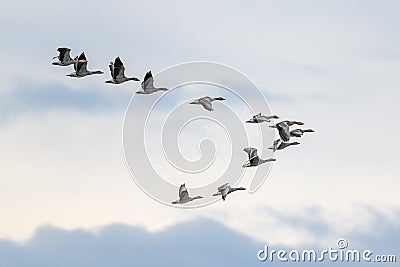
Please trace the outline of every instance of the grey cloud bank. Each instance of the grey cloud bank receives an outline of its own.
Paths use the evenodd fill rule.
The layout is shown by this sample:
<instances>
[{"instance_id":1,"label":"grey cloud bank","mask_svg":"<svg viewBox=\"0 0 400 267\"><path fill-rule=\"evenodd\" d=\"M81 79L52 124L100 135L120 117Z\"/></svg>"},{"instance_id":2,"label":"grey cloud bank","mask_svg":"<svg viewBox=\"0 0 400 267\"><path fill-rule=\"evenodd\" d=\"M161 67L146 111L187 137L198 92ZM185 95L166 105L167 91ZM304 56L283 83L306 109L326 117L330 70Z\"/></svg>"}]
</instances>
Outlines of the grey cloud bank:
<instances>
[{"instance_id":1,"label":"grey cloud bank","mask_svg":"<svg viewBox=\"0 0 400 267\"><path fill-rule=\"evenodd\" d=\"M1 266L14 267L30 266L35 267L57 266L62 267L73 266L77 267L84 266L176 266L182 264L190 266L260 266L271 263L258 261L256 253L266 245L253 240L209 219L199 219L185 223L178 224L159 232L151 233L142 228L119 224L108 225L95 232L82 230L66 231L50 226L45 226L38 228L33 237L25 243L21 244L6 240L0 240L0 252ZM396 246L400 237L400 230L397 223L393 219L376 214L376 222L373 226L380 229L375 233L355 233L347 237L350 249L369 249L377 253L398 254L399 252ZM314 244L310 244L303 248L295 247L273 246L267 244L277 250L284 249L288 251L292 249L313 249L317 250L326 248ZM319 266L351 266L355 263L318 263ZM307 266L311 263L287 263L274 262L275 265ZM331 247L336 247L336 240L332 240ZM400 220L400 213L396 214L395 220Z\"/></svg>"},{"instance_id":2,"label":"grey cloud bank","mask_svg":"<svg viewBox=\"0 0 400 267\"><path fill-rule=\"evenodd\" d=\"M113 110L125 111L132 95L129 91L124 90L120 88L105 88L101 86L95 87L85 87L76 89L60 84L53 83L47 84L36 84L31 81L22 81L12 89L4 90L0 91L0 96L2 100L0 103L0 112L2 115L0 122L5 120L14 119L19 115L38 113L47 113L56 110L67 110L85 112L89 113L95 111L99 111L103 112Z\"/></svg>"}]
</instances>

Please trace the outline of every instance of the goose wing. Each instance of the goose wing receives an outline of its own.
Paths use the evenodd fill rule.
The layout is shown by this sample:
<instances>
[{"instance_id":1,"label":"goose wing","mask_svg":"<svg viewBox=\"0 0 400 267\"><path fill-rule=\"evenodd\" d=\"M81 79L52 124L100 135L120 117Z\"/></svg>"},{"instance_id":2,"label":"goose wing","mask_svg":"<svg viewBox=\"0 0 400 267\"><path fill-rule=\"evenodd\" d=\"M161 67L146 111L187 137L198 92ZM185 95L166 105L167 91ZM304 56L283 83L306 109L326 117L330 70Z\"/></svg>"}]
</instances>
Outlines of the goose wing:
<instances>
[{"instance_id":1,"label":"goose wing","mask_svg":"<svg viewBox=\"0 0 400 267\"><path fill-rule=\"evenodd\" d=\"M77 72L77 67L78 63L76 62L74 64L73 64L75 72ZM75 61L79 60L78 59L78 57L77 55L74 59Z\"/></svg>"},{"instance_id":2,"label":"goose wing","mask_svg":"<svg viewBox=\"0 0 400 267\"><path fill-rule=\"evenodd\" d=\"M79 60L85 60L85 62L77 62L76 68L76 72L78 73L87 71L87 64L86 57L84 53L85 52L82 52L78 59Z\"/></svg>"},{"instance_id":3,"label":"goose wing","mask_svg":"<svg viewBox=\"0 0 400 267\"><path fill-rule=\"evenodd\" d=\"M212 111L212 104L209 98L203 97L205 98L202 98L198 100L199 102L206 110L211 111Z\"/></svg>"},{"instance_id":4,"label":"goose wing","mask_svg":"<svg viewBox=\"0 0 400 267\"><path fill-rule=\"evenodd\" d=\"M73 59L70 56L70 50L69 48L65 48L61 47L63 48L58 48L57 50L59 53L59 60L62 62L68 61Z\"/></svg>"},{"instance_id":5,"label":"goose wing","mask_svg":"<svg viewBox=\"0 0 400 267\"><path fill-rule=\"evenodd\" d=\"M255 149L257 148L247 147L242 150L244 151L248 154L249 160L253 159L253 158L257 157L257 149Z\"/></svg>"},{"instance_id":6,"label":"goose wing","mask_svg":"<svg viewBox=\"0 0 400 267\"><path fill-rule=\"evenodd\" d=\"M220 191L222 196L222 199L225 200L227 195L231 192L231 187L228 185L225 187Z\"/></svg>"},{"instance_id":7,"label":"goose wing","mask_svg":"<svg viewBox=\"0 0 400 267\"><path fill-rule=\"evenodd\" d=\"M218 191L222 193L222 191L224 191L227 187L228 189L229 183L226 183L224 184L223 185L218 187L217 190Z\"/></svg>"},{"instance_id":8,"label":"goose wing","mask_svg":"<svg viewBox=\"0 0 400 267\"><path fill-rule=\"evenodd\" d=\"M278 147L281 142L281 139L278 139L274 141L272 146L273 147L269 148L273 150L274 153L276 151Z\"/></svg>"},{"instance_id":9,"label":"goose wing","mask_svg":"<svg viewBox=\"0 0 400 267\"><path fill-rule=\"evenodd\" d=\"M183 184L180 186L179 193L179 197L182 201L182 199L185 199L189 198L189 195L187 190L185 186L185 184Z\"/></svg>"},{"instance_id":10,"label":"goose wing","mask_svg":"<svg viewBox=\"0 0 400 267\"><path fill-rule=\"evenodd\" d=\"M125 69L123 64L119 57L118 56L115 60L114 65L114 74L112 75L116 76L112 78L116 79L125 77L124 73Z\"/></svg>"},{"instance_id":11,"label":"goose wing","mask_svg":"<svg viewBox=\"0 0 400 267\"><path fill-rule=\"evenodd\" d=\"M284 142L286 142L290 140L290 136L289 125L287 123L283 122L276 124L279 134L281 138Z\"/></svg>"},{"instance_id":12,"label":"goose wing","mask_svg":"<svg viewBox=\"0 0 400 267\"><path fill-rule=\"evenodd\" d=\"M145 90L149 88L154 88L153 83L153 77L151 71L150 71L148 72L147 72L142 83L141 84L143 90Z\"/></svg>"},{"instance_id":13,"label":"goose wing","mask_svg":"<svg viewBox=\"0 0 400 267\"><path fill-rule=\"evenodd\" d=\"M115 79L114 72L114 63L112 62L110 62L109 67L111 73L111 77L114 79Z\"/></svg>"},{"instance_id":14,"label":"goose wing","mask_svg":"<svg viewBox=\"0 0 400 267\"><path fill-rule=\"evenodd\" d=\"M278 139L274 141L273 144L274 147L277 147L281 141L281 139Z\"/></svg>"}]
</instances>

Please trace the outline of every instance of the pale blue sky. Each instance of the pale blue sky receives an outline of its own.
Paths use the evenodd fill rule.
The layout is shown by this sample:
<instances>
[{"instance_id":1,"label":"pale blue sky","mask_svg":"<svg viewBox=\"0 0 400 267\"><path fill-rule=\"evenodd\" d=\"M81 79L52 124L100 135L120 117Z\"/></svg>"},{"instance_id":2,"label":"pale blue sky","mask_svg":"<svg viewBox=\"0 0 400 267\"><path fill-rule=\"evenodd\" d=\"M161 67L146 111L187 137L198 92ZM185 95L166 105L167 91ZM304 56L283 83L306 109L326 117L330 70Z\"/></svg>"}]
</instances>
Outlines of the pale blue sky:
<instances>
[{"instance_id":1,"label":"pale blue sky","mask_svg":"<svg viewBox=\"0 0 400 267\"><path fill-rule=\"evenodd\" d=\"M0 210L0 255L13 255L21 260L8 266L28 266L26 262L32 260L38 267L53 264L50 259L38 260L48 248L41 240L67 239L74 244L87 237L92 255L99 255L107 246L98 245L91 233L115 223L124 225L121 231L133 231L143 236L150 235L152 240L180 240L175 227L183 223L189 233L192 220L200 233L210 234L221 229L228 232L225 243L231 243L230 234L235 235L235 245L226 249L192 237L210 258L219 263L219 255L247 251L237 256L246 264L255 264L255 250L265 242L286 247L327 246L343 235L352 243L395 252L400 220L399 173L397 152L400 146L397 136L400 127L397 123L400 76L400 33L399 2L395 1L238 1L204 1L197 3L173 1L49 1L27 2L1 1L0 6L1 66L0 107ZM128 83L118 86L103 84L109 78L108 62L119 55L125 63L126 74L142 78L147 70L157 73L170 66L189 61L211 61L229 65L251 78L264 92L273 112L284 118L303 120L318 132L302 139L300 147L280 153L267 181L255 195L233 195L229 200L202 209L182 210L168 208L147 197L133 182L126 168L122 151L122 124L126 108L139 83ZM72 67L63 68L50 65L58 46L70 47L74 56L84 50L89 60L89 69L102 69L106 74L77 80L66 77ZM87 266L85 256L75 251L65 256L76 266ZM137 246L137 241L127 240L121 246L121 259L130 254L130 246ZM167 247L164 252L171 257L171 264L176 264L178 250ZM53 241L60 244L55 255L67 245L61 241ZM144 246L142 251L145 256L151 248Z\"/></svg>"}]
</instances>

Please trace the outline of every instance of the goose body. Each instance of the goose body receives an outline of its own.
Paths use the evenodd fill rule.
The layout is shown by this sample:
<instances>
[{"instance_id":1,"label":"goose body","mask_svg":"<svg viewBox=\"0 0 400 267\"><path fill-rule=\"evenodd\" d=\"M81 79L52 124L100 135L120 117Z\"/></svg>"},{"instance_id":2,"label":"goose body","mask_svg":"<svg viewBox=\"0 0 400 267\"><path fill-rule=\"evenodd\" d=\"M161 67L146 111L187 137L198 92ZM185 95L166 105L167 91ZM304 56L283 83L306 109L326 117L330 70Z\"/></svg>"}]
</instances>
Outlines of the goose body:
<instances>
[{"instance_id":1,"label":"goose body","mask_svg":"<svg viewBox=\"0 0 400 267\"><path fill-rule=\"evenodd\" d=\"M74 60L78 60L77 61L74 65L75 72L71 73L66 76L79 78L84 77L89 75L98 74L103 74L103 72L101 71L88 71L87 68L87 61L84 52L82 52L80 56L75 58Z\"/></svg>"},{"instance_id":2,"label":"goose body","mask_svg":"<svg viewBox=\"0 0 400 267\"><path fill-rule=\"evenodd\" d=\"M304 129L306 130L300 129L297 129L290 131L290 136L293 137L300 137L306 132L315 132L314 130L310 129Z\"/></svg>"},{"instance_id":3,"label":"goose body","mask_svg":"<svg viewBox=\"0 0 400 267\"><path fill-rule=\"evenodd\" d=\"M107 81L105 81L105 83L118 84L124 83L124 82L133 80L134 81L139 81L139 79L135 77L126 77L124 73L125 72L125 68L120 58L118 56L116 59L115 57L114 63L112 62L110 62L109 67L111 73L112 79Z\"/></svg>"},{"instance_id":4,"label":"goose body","mask_svg":"<svg viewBox=\"0 0 400 267\"><path fill-rule=\"evenodd\" d=\"M142 90L137 91L136 93L139 94L150 94L159 91L166 91L169 89L165 88L158 88L154 87L153 78L151 71L147 72L141 85Z\"/></svg>"},{"instance_id":5,"label":"goose body","mask_svg":"<svg viewBox=\"0 0 400 267\"><path fill-rule=\"evenodd\" d=\"M257 148L247 147L242 150L247 153L249 160L241 167L251 167L260 165L267 162L275 161L277 160L273 158L267 159L261 159L257 154Z\"/></svg>"},{"instance_id":6,"label":"goose body","mask_svg":"<svg viewBox=\"0 0 400 267\"><path fill-rule=\"evenodd\" d=\"M59 52L59 55L55 57L53 57L53 59L58 58L59 61L53 62L52 61L52 65L64 66L68 66L79 62L79 61L77 58L73 59L71 58L70 53L71 49L69 48L61 47L56 50ZM81 60L80 62L86 62L86 60Z\"/></svg>"},{"instance_id":7,"label":"goose body","mask_svg":"<svg viewBox=\"0 0 400 267\"><path fill-rule=\"evenodd\" d=\"M278 145L280 146L277 146L276 150L282 150L290 146L294 145L298 145L301 143L297 142L282 142Z\"/></svg>"},{"instance_id":8,"label":"goose body","mask_svg":"<svg viewBox=\"0 0 400 267\"><path fill-rule=\"evenodd\" d=\"M203 198L202 196L190 197L188 192L185 186L185 184L182 184L179 189L179 199L175 201L172 202L172 204L184 204L186 203L194 200Z\"/></svg>"},{"instance_id":9,"label":"goose body","mask_svg":"<svg viewBox=\"0 0 400 267\"><path fill-rule=\"evenodd\" d=\"M198 104L203 106L203 108L211 112L212 111L214 110L212 106L212 102L217 100L221 101L225 100L225 99L221 97L217 97L213 98L208 96L205 96L189 103L190 104Z\"/></svg>"},{"instance_id":10,"label":"goose body","mask_svg":"<svg viewBox=\"0 0 400 267\"><path fill-rule=\"evenodd\" d=\"M255 115L249 120L245 122L248 123L255 123L270 122L272 118L273 119L279 119L279 117L275 115L269 116L261 115L261 113L259 113Z\"/></svg>"},{"instance_id":11,"label":"goose body","mask_svg":"<svg viewBox=\"0 0 400 267\"><path fill-rule=\"evenodd\" d=\"M230 186L229 183L227 183L217 188L218 193L213 194L213 196L217 196L222 195L222 200L226 201L225 200L227 196L227 195L233 192L240 190L245 190L247 189L243 187L239 187L235 188Z\"/></svg>"}]
</instances>

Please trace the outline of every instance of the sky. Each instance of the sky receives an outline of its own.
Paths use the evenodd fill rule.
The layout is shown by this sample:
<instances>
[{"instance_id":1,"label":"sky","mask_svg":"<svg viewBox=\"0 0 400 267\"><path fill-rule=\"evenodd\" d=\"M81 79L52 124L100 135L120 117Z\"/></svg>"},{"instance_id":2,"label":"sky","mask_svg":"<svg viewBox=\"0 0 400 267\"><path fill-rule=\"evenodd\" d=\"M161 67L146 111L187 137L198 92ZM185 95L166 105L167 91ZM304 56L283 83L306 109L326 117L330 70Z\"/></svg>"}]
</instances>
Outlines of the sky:
<instances>
[{"instance_id":1,"label":"sky","mask_svg":"<svg viewBox=\"0 0 400 267\"><path fill-rule=\"evenodd\" d=\"M0 73L0 161L0 255L12 266L66 266L109 266L116 262L121 266L145 262L157 248L169 266L188 259L198 265L226 262L221 255L231 255L232 266L259 265L255 254L266 243L277 247L298 248L318 248L330 246L344 236L351 245L399 255L398 247L400 201L397 194L400 184L397 151L400 147L397 135L400 129L395 120L400 111L395 101L399 97L400 37L399 3L395 1L336 1L279 1L205 1L199 2L149 1L46 1L24 2L4 1L0 3L1 42L0 56L3 61ZM171 66L192 61L216 62L232 67L247 76L263 93L273 113L283 118L299 120L317 131L300 139L301 145L279 152L265 183L254 195L243 192L231 194L226 201L195 209L178 209L163 205L146 195L133 180L125 163L122 140L124 118L129 104L141 101L134 93L141 84L129 82L116 86L103 83L109 78L108 63L119 55L125 64L126 75L141 78L150 69L155 76ZM218 146L227 139L221 128L194 124L181 137L182 155L191 160L202 158L201 142L205 137L214 140L217 156L224 155ZM73 68L50 65L61 46L71 47L73 56L85 50L90 70L102 69L106 74L78 79L65 77ZM155 112L155 127L160 114L169 114L177 101L187 101L195 97L197 91L211 88L173 90ZM231 111L240 118L251 115L235 97L214 105L217 111ZM214 167L197 180L187 179L188 188L208 184L224 170ZM167 173L169 181L177 186L186 179L186 174ZM166 163L156 156L153 161L160 162L159 171L166 172ZM88 249L90 256L69 247L76 246ZM181 242L194 242L195 246L179 249ZM246 160L245 152L239 152L237 164ZM246 174L240 184L247 187L251 184ZM220 166L230 160L225 157L217 157ZM194 261L191 255L199 250L202 256ZM161 135L153 129L147 137ZM227 94L223 90L215 88L215 94ZM110 261L102 261L105 249ZM159 265L157 257L149 266ZM210 115L199 108L196 113ZM245 96L252 101L252 92Z\"/></svg>"}]
</instances>

